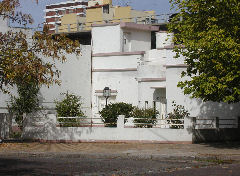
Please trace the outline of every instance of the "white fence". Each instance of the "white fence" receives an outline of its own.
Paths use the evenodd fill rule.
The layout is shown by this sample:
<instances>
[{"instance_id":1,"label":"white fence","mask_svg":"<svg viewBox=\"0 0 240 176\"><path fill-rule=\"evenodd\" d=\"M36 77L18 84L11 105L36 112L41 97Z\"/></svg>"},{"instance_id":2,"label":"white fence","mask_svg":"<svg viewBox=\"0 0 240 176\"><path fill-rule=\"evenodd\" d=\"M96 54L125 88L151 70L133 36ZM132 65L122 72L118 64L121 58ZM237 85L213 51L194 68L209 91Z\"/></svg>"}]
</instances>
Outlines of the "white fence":
<instances>
[{"instance_id":1,"label":"white fence","mask_svg":"<svg viewBox=\"0 0 240 176\"><path fill-rule=\"evenodd\" d=\"M192 117L193 121L193 125L194 129L216 129L221 128L219 129L228 128L238 128L239 126L239 119L238 117L225 119L221 118L221 119L217 117L207 118Z\"/></svg>"},{"instance_id":2,"label":"white fence","mask_svg":"<svg viewBox=\"0 0 240 176\"><path fill-rule=\"evenodd\" d=\"M32 139L48 141L60 141L83 142L81 141L90 142L94 142L98 141L105 142L121 141L124 142L128 141L132 142L134 141L149 142L160 142L167 143L171 142L190 143L192 142L192 122L191 118L184 118L184 128L179 129L163 128L126 128L124 121L125 121L124 116L119 116L117 122L117 127L90 127L92 126L84 127L60 127L55 115L51 114L40 118L36 117L32 117L26 125L24 129L23 136L24 139Z\"/></svg>"},{"instance_id":3,"label":"white fence","mask_svg":"<svg viewBox=\"0 0 240 176\"><path fill-rule=\"evenodd\" d=\"M51 141L89 142L132 142L136 141L145 142L174 143L192 143L194 136L194 130L203 129L209 130L210 134L212 129L235 128L239 128L239 118L220 119L216 117L212 118L206 118L186 117L183 119L148 119L146 124L146 118L126 118L123 116L119 116L115 127L103 127L110 124L106 123L105 124L99 119L95 119L79 117L63 117L57 118L53 113L48 115L27 117L24 123L23 139ZM0 114L0 138L8 138L10 129L8 114ZM65 119L65 121L59 121L59 119ZM71 120L68 124L66 120ZM67 123L70 127L66 127Z\"/></svg>"},{"instance_id":4,"label":"white fence","mask_svg":"<svg viewBox=\"0 0 240 176\"><path fill-rule=\"evenodd\" d=\"M29 118L24 129L23 136L24 139L32 139L47 141L54 141L85 142L132 142L136 141L145 142L173 143L192 143L193 139L193 135L194 129L212 129L223 128L224 125L229 127L230 125L234 128L239 128L239 123L236 118L229 119L209 118L208 119L191 117L186 117L183 119L157 119L155 123L150 126L146 128L140 128L135 125L149 125L149 123L140 123L129 125L129 119L126 120L124 116L119 116L116 123L116 127L104 127L104 124L99 122L97 125L101 124L102 126L96 127L92 120L80 118L72 117L70 118L62 117L59 119L75 119L79 125L75 127L66 127L65 125L70 123L62 122L63 121L58 122L58 118L53 114L49 114L44 117L33 117ZM132 122L136 119L130 118Z\"/></svg>"},{"instance_id":5,"label":"white fence","mask_svg":"<svg viewBox=\"0 0 240 176\"><path fill-rule=\"evenodd\" d=\"M135 118L131 117L129 118L124 118L124 127L127 128L184 128L184 119L169 119L149 118ZM104 123L102 118L95 118L77 117L57 117L57 121L56 122L58 127L107 127L111 126L113 127L117 127L117 120L116 122L112 122Z\"/></svg>"}]
</instances>

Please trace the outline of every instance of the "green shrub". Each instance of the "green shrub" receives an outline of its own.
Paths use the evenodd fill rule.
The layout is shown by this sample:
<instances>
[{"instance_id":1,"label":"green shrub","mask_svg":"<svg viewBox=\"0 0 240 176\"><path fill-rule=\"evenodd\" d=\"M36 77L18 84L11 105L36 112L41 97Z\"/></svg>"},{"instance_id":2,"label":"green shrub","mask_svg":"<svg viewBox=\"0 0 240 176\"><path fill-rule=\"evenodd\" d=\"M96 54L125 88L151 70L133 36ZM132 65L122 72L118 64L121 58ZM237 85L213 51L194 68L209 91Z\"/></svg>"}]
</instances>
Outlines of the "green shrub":
<instances>
[{"instance_id":1,"label":"green shrub","mask_svg":"<svg viewBox=\"0 0 240 176\"><path fill-rule=\"evenodd\" d=\"M135 124L135 127L140 128L152 128L153 125L156 124L156 117L157 113L155 109L151 108L146 109L142 109L135 107L132 113L132 117L134 117L135 118L134 123L145 123L143 124ZM139 118L141 119L136 119Z\"/></svg>"},{"instance_id":2,"label":"green shrub","mask_svg":"<svg viewBox=\"0 0 240 176\"><path fill-rule=\"evenodd\" d=\"M64 93L65 96L63 100L61 101L55 101L56 105L57 116L60 117L83 117L85 116L82 110L80 109L82 108L81 97L79 96L73 95L75 94ZM80 124L79 118L78 120L77 118L65 119L59 118L58 121L60 122L64 122L66 123L61 123L62 125L60 126L68 127L75 126L79 126Z\"/></svg>"},{"instance_id":3,"label":"green shrub","mask_svg":"<svg viewBox=\"0 0 240 176\"><path fill-rule=\"evenodd\" d=\"M41 109L39 105L38 93L40 88L38 84L34 82L23 82L16 84L18 96L17 97L13 96L11 96L11 100L9 104L8 105L8 112L14 114L16 123L18 124L21 130L22 130L23 126L23 114L25 113L27 114L35 112Z\"/></svg>"},{"instance_id":4,"label":"green shrub","mask_svg":"<svg viewBox=\"0 0 240 176\"><path fill-rule=\"evenodd\" d=\"M117 125L117 119L119 115L125 115L125 118L127 118L131 117L131 113L134 108L131 104L126 104L128 103L119 102L121 103L113 103L106 106L103 110L99 112L105 125L105 127L116 127Z\"/></svg>"},{"instance_id":5,"label":"green shrub","mask_svg":"<svg viewBox=\"0 0 240 176\"><path fill-rule=\"evenodd\" d=\"M23 132L12 132L9 137L13 139L21 139L22 133Z\"/></svg>"},{"instance_id":6,"label":"green shrub","mask_svg":"<svg viewBox=\"0 0 240 176\"><path fill-rule=\"evenodd\" d=\"M190 115L188 111L186 110L184 106L180 105L177 105L175 101L174 102L173 100L172 105L174 108L173 107L173 112L169 113L167 118L170 119L169 121L168 119L168 123L171 124L183 124L183 125L171 125L171 128L177 129L181 128L185 128L184 127L184 121L182 120L176 120L179 119L184 119L184 118L189 116ZM172 119L177 119L175 120L171 120Z\"/></svg>"}]
</instances>

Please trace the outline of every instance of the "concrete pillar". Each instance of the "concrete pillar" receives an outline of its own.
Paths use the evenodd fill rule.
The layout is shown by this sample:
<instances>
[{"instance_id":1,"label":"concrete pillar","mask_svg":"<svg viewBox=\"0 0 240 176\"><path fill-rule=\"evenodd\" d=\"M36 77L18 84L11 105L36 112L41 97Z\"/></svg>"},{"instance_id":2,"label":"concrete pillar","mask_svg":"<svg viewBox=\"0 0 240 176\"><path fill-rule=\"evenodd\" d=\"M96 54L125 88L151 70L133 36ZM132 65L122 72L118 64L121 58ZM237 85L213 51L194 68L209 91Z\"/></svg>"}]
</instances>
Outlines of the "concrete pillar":
<instances>
[{"instance_id":1,"label":"concrete pillar","mask_svg":"<svg viewBox=\"0 0 240 176\"><path fill-rule=\"evenodd\" d=\"M194 129L195 127L196 121L196 117L185 117L184 120L184 129Z\"/></svg>"},{"instance_id":2,"label":"concrete pillar","mask_svg":"<svg viewBox=\"0 0 240 176\"><path fill-rule=\"evenodd\" d=\"M219 117L216 117L216 129L219 129Z\"/></svg>"},{"instance_id":3,"label":"concrete pillar","mask_svg":"<svg viewBox=\"0 0 240 176\"><path fill-rule=\"evenodd\" d=\"M123 115L119 115L118 117L117 124L117 128L122 128L120 129L124 128L124 122L125 116Z\"/></svg>"},{"instance_id":4,"label":"concrete pillar","mask_svg":"<svg viewBox=\"0 0 240 176\"><path fill-rule=\"evenodd\" d=\"M237 122L237 128L239 128L240 130L240 116L236 118Z\"/></svg>"},{"instance_id":5,"label":"concrete pillar","mask_svg":"<svg viewBox=\"0 0 240 176\"><path fill-rule=\"evenodd\" d=\"M47 119L49 119L53 124L57 124L57 118L55 114L47 114Z\"/></svg>"}]
</instances>

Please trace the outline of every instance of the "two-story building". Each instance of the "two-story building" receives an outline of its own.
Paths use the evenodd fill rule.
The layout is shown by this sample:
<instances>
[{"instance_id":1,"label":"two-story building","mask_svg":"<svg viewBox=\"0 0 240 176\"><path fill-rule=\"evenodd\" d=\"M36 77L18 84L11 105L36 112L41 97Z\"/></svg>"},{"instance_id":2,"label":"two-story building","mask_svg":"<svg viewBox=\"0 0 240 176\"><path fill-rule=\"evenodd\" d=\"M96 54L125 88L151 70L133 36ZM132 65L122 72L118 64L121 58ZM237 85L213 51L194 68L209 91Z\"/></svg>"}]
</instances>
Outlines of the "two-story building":
<instances>
[{"instance_id":1,"label":"two-story building","mask_svg":"<svg viewBox=\"0 0 240 176\"><path fill-rule=\"evenodd\" d=\"M177 105L182 105L187 109L191 116L195 116L201 118L205 118L218 117L222 119L238 117L240 115L239 104L233 104L210 102L204 102L200 99L193 99L188 95L184 95L183 90L177 86L178 82L184 79L191 79L189 78L181 78L182 71L186 70L187 66L184 61L184 57L174 58L175 54L173 51L174 44L172 41L173 34L167 32L158 27L144 24L126 23L121 23L92 25L92 117L99 118L99 112L105 105L105 99L103 96L103 91L104 87L109 87L112 93L109 102L123 102L130 103L141 108L155 108L159 113L159 118L166 118L166 115L173 111L172 102L175 101ZM156 45L151 44L154 42L150 34L155 30L156 40ZM156 46L156 49L151 49L151 46Z\"/></svg>"}]
</instances>

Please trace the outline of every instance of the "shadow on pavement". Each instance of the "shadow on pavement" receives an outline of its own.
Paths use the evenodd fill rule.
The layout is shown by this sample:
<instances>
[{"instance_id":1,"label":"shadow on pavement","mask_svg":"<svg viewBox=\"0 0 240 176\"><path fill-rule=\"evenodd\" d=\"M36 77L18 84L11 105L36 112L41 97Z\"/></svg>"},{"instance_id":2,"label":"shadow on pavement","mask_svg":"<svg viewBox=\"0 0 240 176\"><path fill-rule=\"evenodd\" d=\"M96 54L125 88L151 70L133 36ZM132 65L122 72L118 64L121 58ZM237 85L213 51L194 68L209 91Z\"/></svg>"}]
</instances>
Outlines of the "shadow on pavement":
<instances>
[{"instance_id":1,"label":"shadow on pavement","mask_svg":"<svg viewBox=\"0 0 240 176\"><path fill-rule=\"evenodd\" d=\"M240 142L221 142L217 143L215 142L213 143L200 143L200 145L203 145L207 147L213 147L219 149L240 149Z\"/></svg>"},{"instance_id":2,"label":"shadow on pavement","mask_svg":"<svg viewBox=\"0 0 240 176\"><path fill-rule=\"evenodd\" d=\"M8 158L0 158L0 175L51 175L55 172L52 172L48 170L47 171L45 166L44 168L44 164L43 162L33 161L27 161L22 159Z\"/></svg>"}]
</instances>

